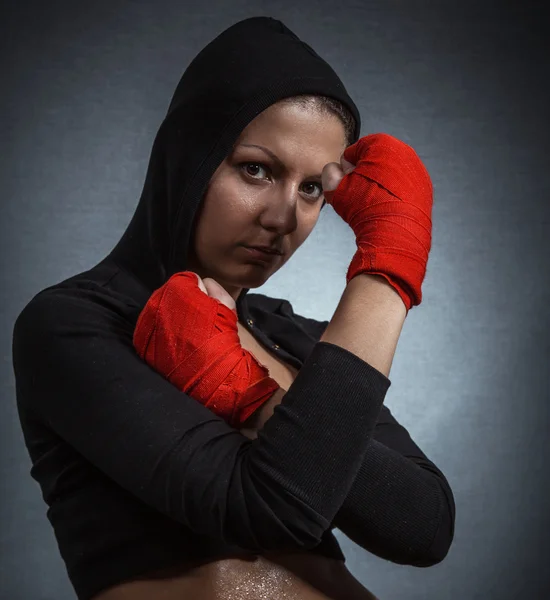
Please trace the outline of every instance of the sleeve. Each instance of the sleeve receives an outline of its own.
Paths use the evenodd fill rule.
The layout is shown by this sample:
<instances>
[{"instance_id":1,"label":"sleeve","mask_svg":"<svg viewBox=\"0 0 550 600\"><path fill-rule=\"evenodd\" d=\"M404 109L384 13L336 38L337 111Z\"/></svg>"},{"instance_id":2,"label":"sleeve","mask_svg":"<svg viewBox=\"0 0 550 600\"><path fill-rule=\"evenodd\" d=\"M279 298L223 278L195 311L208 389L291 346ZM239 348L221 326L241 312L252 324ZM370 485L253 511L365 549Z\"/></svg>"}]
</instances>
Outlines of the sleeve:
<instances>
[{"instance_id":1,"label":"sleeve","mask_svg":"<svg viewBox=\"0 0 550 600\"><path fill-rule=\"evenodd\" d=\"M424 453L412 439L407 429L398 423L387 406L382 406L364 458L349 493L337 514L332 524L343 532L354 542L371 553L395 563L421 567L428 567L441 562L448 553L454 537L455 505L453 494L447 479L441 471ZM296 314L292 310L292 318L318 340L330 322L322 322Z\"/></svg>"},{"instance_id":2,"label":"sleeve","mask_svg":"<svg viewBox=\"0 0 550 600\"><path fill-rule=\"evenodd\" d=\"M382 373L341 347L327 343L319 343L257 439L251 441L189 395L183 393L139 358L132 345L133 325L104 298L59 288L38 294L22 311L14 324L12 349L18 401L107 476L145 503L196 532L258 553L310 549L318 545L346 498L362 462L390 381Z\"/></svg>"},{"instance_id":3,"label":"sleeve","mask_svg":"<svg viewBox=\"0 0 550 600\"><path fill-rule=\"evenodd\" d=\"M382 407L380 420L376 427L363 461L347 497L332 523L358 545L380 557L399 564L427 567L440 563L448 553L454 537L455 507L453 493L447 480L441 471L416 445L405 428L396 421L387 407Z\"/></svg>"}]
</instances>

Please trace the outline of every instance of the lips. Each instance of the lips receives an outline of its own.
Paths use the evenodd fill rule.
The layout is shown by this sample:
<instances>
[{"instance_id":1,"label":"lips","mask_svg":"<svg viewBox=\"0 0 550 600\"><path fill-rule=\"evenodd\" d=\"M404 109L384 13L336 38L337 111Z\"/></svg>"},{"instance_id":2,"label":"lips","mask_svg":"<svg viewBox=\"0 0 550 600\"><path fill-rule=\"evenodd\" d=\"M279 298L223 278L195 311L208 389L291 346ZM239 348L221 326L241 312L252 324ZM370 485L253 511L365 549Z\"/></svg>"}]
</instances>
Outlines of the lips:
<instances>
[{"instance_id":1,"label":"lips","mask_svg":"<svg viewBox=\"0 0 550 600\"><path fill-rule=\"evenodd\" d=\"M270 254L281 255L283 255L281 251L275 248L262 246L248 246L249 248L262 251Z\"/></svg>"},{"instance_id":2,"label":"lips","mask_svg":"<svg viewBox=\"0 0 550 600\"><path fill-rule=\"evenodd\" d=\"M269 265L273 263L282 257L278 254L271 252L266 252L256 247L251 247L243 246L243 250L245 250L248 257L253 259L265 265Z\"/></svg>"}]
</instances>

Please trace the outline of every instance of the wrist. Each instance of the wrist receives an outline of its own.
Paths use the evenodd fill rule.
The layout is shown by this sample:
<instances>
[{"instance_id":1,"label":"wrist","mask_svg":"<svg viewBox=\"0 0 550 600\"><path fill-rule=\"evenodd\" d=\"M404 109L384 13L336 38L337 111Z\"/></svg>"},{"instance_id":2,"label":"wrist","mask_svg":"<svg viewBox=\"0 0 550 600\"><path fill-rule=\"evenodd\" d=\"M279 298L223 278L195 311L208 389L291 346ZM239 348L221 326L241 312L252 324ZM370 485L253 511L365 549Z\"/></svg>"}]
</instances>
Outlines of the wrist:
<instances>
[{"instance_id":1,"label":"wrist","mask_svg":"<svg viewBox=\"0 0 550 600\"><path fill-rule=\"evenodd\" d=\"M287 392L284 388L279 387L270 398L249 417L242 425L243 428L247 430L257 430L262 429L266 422L273 414L275 406L281 403L282 399Z\"/></svg>"},{"instance_id":2,"label":"wrist","mask_svg":"<svg viewBox=\"0 0 550 600\"><path fill-rule=\"evenodd\" d=\"M351 293L355 291L360 293L368 290L369 304L378 307L378 306L387 308L397 315L401 314L404 318L407 316L408 310L402 297L395 288L391 285L386 276L376 273L363 272L352 277L348 282L347 287Z\"/></svg>"}]
</instances>

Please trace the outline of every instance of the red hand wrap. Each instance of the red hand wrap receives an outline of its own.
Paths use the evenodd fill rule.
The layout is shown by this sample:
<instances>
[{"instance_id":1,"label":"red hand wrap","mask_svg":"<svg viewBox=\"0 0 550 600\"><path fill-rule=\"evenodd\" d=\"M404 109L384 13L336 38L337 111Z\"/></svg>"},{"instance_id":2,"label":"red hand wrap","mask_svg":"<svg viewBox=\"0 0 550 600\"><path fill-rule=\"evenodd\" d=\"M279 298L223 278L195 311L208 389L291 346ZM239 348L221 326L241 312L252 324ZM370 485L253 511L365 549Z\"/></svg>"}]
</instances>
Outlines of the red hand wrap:
<instances>
[{"instance_id":1,"label":"red hand wrap","mask_svg":"<svg viewBox=\"0 0 550 600\"><path fill-rule=\"evenodd\" d=\"M344 158L357 166L354 170L343 177L336 190L323 192L335 211L353 228L358 248L350 264L346 278L347 283L360 272L382 275L401 297L408 310L422 301L421 286L425 276L431 244L433 189L428 171L412 148L389 134L378 133L363 137L344 151Z\"/></svg>"},{"instance_id":2,"label":"red hand wrap","mask_svg":"<svg viewBox=\"0 0 550 600\"><path fill-rule=\"evenodd\" d=\"M259 363L253 355L242 348L238 334L236 312L200 290L196 274L189 271L175 273L162 287L153 293L139 316L133 336L134 347L141 358L178 388L200 402L235 428L240 428L245 421L279 389L277 382L270 377L268 369Z\"/></svg>"}]
</instances>

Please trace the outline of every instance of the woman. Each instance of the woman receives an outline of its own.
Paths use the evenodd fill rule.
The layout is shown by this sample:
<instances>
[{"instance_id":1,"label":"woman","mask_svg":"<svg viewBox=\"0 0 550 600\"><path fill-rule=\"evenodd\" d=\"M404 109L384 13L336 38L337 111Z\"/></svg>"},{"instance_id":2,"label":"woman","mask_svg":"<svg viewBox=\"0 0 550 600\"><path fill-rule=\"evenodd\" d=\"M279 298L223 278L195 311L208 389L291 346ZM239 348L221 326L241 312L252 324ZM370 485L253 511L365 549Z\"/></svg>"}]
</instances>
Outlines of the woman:
<instances>
[{"instance_id":1,"label":"woman","mask_svg":"<svg viewBox=\"0 0 550 600\"><path fill-rule=\"evenodd\" d=\"M202 50L185 71L154 143L142 196L126 232L111 253L91 269L40 291L21 312L14 327L13 356L19 414L32 465L31 474L41 487L60 552L79 600L174 599L293 598L307 600L374 597L346 569L343 555L331 529L336 525L363 547L394 562L427 566L442 561L450 545L454 516L453 496L444 477L382 404L389 385L388 367L375 368L339 344L334 327L295 315L287 302L248 293L284 263L260 262L240 245L277 242L290 255L307 237L317 220L322 203L314 186L326 164L338 163L344 148L359 139L360 119L356 108L334 71L280 22L258 16L233 25ZM205 314L215 327L229 327L238 313L243 343L240 356L250 357L259 343L276 350L265 360L278 385L291 387L256 439L249 439L197 397L176 388L163 364L148 364L134 351L133 338L138 318L157 291L191 267L206 280L203 292L197 278L187 297L197 299L195 317ZM286 170L271 163L278 192L247 163L266 163L256 155L235 159L236 143L251 135L284 153ZM340 103L356 121L350 138L345 120L279 101L303 95L327 96ZM167 329L158 338L160 355L182 343L181 331ZM236 311L214 297L217 283L236 301ZM209 357L197 352L194 375L208 366ZM188 330L203 336L204 322L197 318ZM418 304L418 275L409 281ZM209 386L215 368L195 386ZM263 393L258 410L270 405ZM266 202L280 193L283 203ZM285 373L285 358L296 368ZM239 389L239 380L231 380L231 391ZM345 200L337 204L345 216Z\"/></svg>"}]
</instances>

